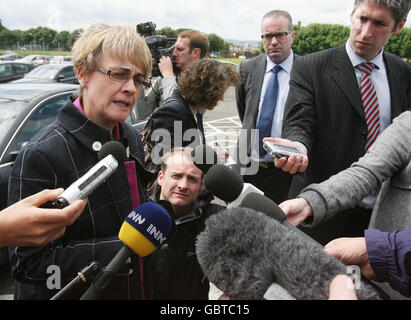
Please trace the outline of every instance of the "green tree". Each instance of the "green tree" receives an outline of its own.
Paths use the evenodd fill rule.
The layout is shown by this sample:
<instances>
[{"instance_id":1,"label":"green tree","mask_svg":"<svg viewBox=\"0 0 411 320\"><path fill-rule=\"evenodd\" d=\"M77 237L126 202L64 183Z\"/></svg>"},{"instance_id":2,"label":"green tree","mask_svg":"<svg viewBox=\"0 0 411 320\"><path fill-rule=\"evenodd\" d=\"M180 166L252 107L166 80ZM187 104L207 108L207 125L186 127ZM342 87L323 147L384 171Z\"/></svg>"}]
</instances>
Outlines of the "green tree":
<instances>
[{"instance_id":1,"label":"green tree","mask_svg":"<svg viewBox=\"0 0 411 320\"><path fill-rule=\"evenodd\" d=\"M46 27L37 27L35 30L35 36L37 44L48 47L49 48L53 46L53 41L56 37L57 31L54 30Z\"/></svg>"},{"instance_id":2,"label":"green tree","mask_svg":"<svg viewBox=\"0 0 411 320\"><path fill-rule=\"evenodd\" d=\"M71 49L72 47L83 31L83 29L74 29L70 34L69 41L68 40L68 45Z\"/></svg>"},{"instance_id":3,"label":"green tree","mask_svg":"<svg viewBox=\"0 0 411 320\"><path fill-rule=\"evenodd\" d=\"M174 30L170 27L164 27L164 28L157 30L157 34L162 35L168 36L166 37L168 38L177 38L177 34L176 30Z\"/></svg>"},{"instance_id":4,"label":"green tree","mask_svg":"<svg viewBox=\"0 0 411 320\"><path fill-rule=\"evenodd\" d=\"M2 25L2 21L0 18L0 31L5 30L3 29L8 29Z\"/></svg>"},{"instance_id":5,"label":"green tree","mask_svg":"<svg viewBox=\"0 0 411 320\"><path fill-rule=\"evenodd\" d=\"M22 40L24 43L25 44L34 44L35 40L36 42L35 35L35 30L34 28L30 28L30 29L23 31L22 36Z\"/></svg>"},{"instance_id":6,"label":"green tree","mask_svg":"<svg viewBox=\"0 0 411 320\"><path fill-rule=\"evenodd\" d=\"M224 40L220 37L217 35L213 33L208 35L209 45L209 49L210 53L214 53L216 55L220 55L224 48Z\"/></svg>"},{"instance_id":7,"label":"green tree","mask_svg":"<svg viewBox=\"0 0 411 320\"><path fill-rule=\"evenodd\" d=\"M53 46L54 48L58 48L63 51L69 51L71 50L70 37L70 32L66 31L62 31L58 33L57 33L53 41Z\"/></svg>"},{"instance_id":8,"label":"green tree","mask_svg":"<svg viewBox=\"0 0 411 320\"><path fill-rule=\"evenodd\" d=\"M18 30L10 30L6 28L4 28L4 29L0 31L0 43L2 47L10 47L16 45L18 44L16 43L21 43L21 32Z\"/></svg>"}]
</instances>

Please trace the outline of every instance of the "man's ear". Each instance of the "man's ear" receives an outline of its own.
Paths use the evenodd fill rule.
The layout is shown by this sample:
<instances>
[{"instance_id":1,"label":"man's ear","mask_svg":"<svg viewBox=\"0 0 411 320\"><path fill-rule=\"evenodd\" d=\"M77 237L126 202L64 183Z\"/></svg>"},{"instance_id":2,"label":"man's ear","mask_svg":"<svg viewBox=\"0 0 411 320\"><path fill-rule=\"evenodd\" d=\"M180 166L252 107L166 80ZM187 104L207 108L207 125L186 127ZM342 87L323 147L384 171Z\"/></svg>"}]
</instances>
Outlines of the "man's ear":
<instances>
[{"instance_id":1,"label":"man's ear","mask_svg":"<svg viewBox=\"0 0 411 320\"><path fill-rule=\"evenodd\" d=\"M163 172L161 171L158 172L157 182L160 187L162 186L163 178Z\"/></svg>"},{"instance_id":2,"label":"man's ear","mask_svg":"<svg viewBox=\"0 0 411 320\"><path fill-rule=\"evenodd\" d=\"M407 20L408 19L405 19L394 29L393 34L394 35L398 34L403 28Z\"/></svg>"},{"instance_id":3,"label":"man's ear","mask_svg":"<svg viewBox=\"0 0 411 320\"><path fill-rule=\"evenodd\" d=\"M197 59L197 58L199 59L201 55L201 49L199 48L194 48L192 51L193 58Z\"/></svg>"}]
</instances>

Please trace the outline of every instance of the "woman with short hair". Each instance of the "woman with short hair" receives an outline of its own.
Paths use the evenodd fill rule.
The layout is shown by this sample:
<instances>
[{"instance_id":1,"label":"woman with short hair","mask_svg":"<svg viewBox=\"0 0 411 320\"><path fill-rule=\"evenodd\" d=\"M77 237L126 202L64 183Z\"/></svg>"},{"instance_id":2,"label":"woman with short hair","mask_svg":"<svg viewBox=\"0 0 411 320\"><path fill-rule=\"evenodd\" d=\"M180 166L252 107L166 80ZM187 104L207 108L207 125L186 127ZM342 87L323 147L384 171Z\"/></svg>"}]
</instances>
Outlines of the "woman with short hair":
<instances>
[{"instance_id":1,"label":"woman with short hair","mask_svg":"<svg viewBox=\"0 0 411 320\"><path fill-rule=\"evenodd\" d=\"M145 42L133 28L98 24L88 28L75 43L72 50L74 65L80 85L78 92L66 104L61 110L56 121L41 130L17 156L10 179L9 205L46 188L51 189L58 187L67 188L98 162L98 152L106 142L116 140L123 144L127 152L127 161L120 163L116 171L92 193L87 198L87 206L82 214L66 231L64 236L41 247L15 247L10 249L10 257L12 272L16 280L15 291L15 299L49 299L59 291L49 281L48 267L53 265L58 267L62 288L74 278L79 272L93 261L99 262L102 268L107 265L124 244L118 239L118 232L126 216L144 200L145 181L144 156L141 138L136 130L125 122L131 112L140 93L141 87L148 84L146 80L150 75L152 66L150 52ZM140 282L142 274L137 256L131 256L131 263L124 266L101 294L100 299L139 299L144 297L144 289ZM72 290L66 298L79 299L84 290Z\"/></svg>"}]
</instances>

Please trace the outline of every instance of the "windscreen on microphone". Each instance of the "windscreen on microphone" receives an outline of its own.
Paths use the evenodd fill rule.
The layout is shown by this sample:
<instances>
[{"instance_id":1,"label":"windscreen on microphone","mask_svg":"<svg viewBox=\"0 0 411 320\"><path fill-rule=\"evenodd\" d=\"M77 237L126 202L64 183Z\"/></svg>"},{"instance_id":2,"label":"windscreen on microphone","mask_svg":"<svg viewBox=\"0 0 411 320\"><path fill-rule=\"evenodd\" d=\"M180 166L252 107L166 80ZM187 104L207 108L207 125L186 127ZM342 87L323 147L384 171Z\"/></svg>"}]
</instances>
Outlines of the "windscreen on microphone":
<instances>
[{"instance_id":1,"label":"windscreen on microphone","mask_svg":"<svg viewBox=\"0 0 411 320\"><path fill-rule=\"evenodd\" d=\"M250 193L245 196L240 205L240 207L252 209L256 211L261 212L272 218L273 218L281 223L286 220L286 215L276 203L269 198L263 195L255 193Z\"/></svg>"},{"instance_id":2,"label":"windscreen on microphone","mask_svg":"<svg viewBox=\"0 0 411 320\"><path fill-rule=\"evenodd\" d=\"M204 173L202 174L206 174L210 168L214 165L218 163L218 158L213 148L212 148L206 144L202 144L197 146L192 150L191 154L194 164Z\"/></svg>"},{"instance_id":3,"label":"windscreen on microphone","mask_svg":"<svg viewBox=\"0 0 411 320\"><path fill-rule=\"evenodd\" d=\"M156 203L148 202L142 204L131 212L124 221L119 233L119 239L141 257L146 257L160 247L166 242L172 226L172 220L170 216L164 208Z\"/></svg>"},{"instance_id":4,"label":"windscreen on microphone","mask_svg":"<svg viewBox=\"0 0 411 320\"><path fill-rule=\"evenodd\" d=\"M217 197L227 202L231 202L235 200L241 193L243 189L244 185L243 179L240 175L230 168L222 164L216 164L210 168L205 176L204 180L204 184L208 191Z\"/></svg>"},{"instance_id":5,"label":"windscreen on microphone","mask_svg":"<svg viewBox=\"0 0 411 320\"><path fill-rule=\"evenodd\" d=\"M290 295L298 300L306 300L328 299L330 282L339 274L347 274L347 268L342 262L327 254L324 250L313 244L275 220L260 212L247 208L236 208L223 210L207 219L204 231L197 236L196 251L198 261L203 271L210 281L232 299L252 300L263 299L264 294L274 282L286 290ZM358 299L378 299L378 294L371 285L360 281L356 286Z\"/></svg>"},{"instance_id":6,"label":"windscreen on microphone","mask_svg":"<svg viewBox=\"0 0 411 320\"><path fill-rule=\"evenodd\" d=\"M127 162L127 157L126 150L122 143L118 141L112 140L113 141L106 142L102 147L98 153L98 159L101 160L106 157L106 156L111 154L117 161L121 166L126 160Z\"/></svg>"}]
</instances>

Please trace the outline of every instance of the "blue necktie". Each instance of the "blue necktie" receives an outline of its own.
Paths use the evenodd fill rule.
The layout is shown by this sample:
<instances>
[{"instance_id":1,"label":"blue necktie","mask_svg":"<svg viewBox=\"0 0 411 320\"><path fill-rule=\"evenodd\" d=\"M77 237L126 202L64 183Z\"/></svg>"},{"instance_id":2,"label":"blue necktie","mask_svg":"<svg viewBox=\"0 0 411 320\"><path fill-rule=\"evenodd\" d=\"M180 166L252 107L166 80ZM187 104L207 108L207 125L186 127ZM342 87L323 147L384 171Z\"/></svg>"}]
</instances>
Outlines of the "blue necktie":
<instances>
[{"instance_id":1,"label":"blue necktie","mask_svg":"<svg viewBox=\"0 0 411 320\"><path fill-rule=\"evenodd\" d=\"M259 151L260 157L264 157L266 155L266 151L264 150L263 145L262 139L266 137L271 137L271 132L273 119L276 106L279 89L278 78L277 74L283 69L278 65L269 71L274 73L273 74L270 79L265 93L263 102L258 123L257 128L259 131Z\"/></svg>"}]
</instances>

